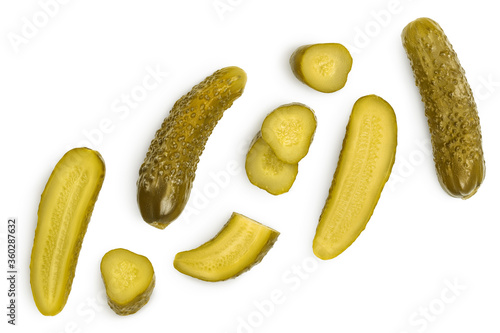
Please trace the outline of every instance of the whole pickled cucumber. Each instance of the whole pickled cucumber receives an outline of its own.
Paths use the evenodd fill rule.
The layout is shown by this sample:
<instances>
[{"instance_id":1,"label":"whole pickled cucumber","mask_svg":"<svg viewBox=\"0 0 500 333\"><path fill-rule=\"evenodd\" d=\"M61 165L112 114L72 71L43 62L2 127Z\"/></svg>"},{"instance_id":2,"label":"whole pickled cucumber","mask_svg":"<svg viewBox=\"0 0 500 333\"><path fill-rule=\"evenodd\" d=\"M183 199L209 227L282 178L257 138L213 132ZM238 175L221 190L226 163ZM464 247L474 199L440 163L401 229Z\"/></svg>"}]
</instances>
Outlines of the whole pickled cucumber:
<instances>
[{"instance_id":1,"label":"whole pickled cucumber","mask_svg":"<svg viewBox=\"0 0 500 333\"><path fill-rule=\"evenodd\" d=\"M96 151L85 148L76 148L67 152L56 165L46 185L41 197L38 212L38 219L31 256L30 271L30 282L34 300L37 307L43 315L50 316L58 314L65 306L71 289L79 254L91 215L105 176L105 166L101 155Z\"/></svg>"},{"instance_id":2,"label":"whole pickled cucumber","mask_svg":"<svg viewBox=\"0 0 500 333\"><path fill-rule=\"evenodd\" d=\"M227 67L217 71L209 76L176 102L152 141L143 164L139 172L137 199L142 217L148 223L158 228L163 229L180 215L188 200L200 155L203 151L207 140L222 115L242 93L246 82L246 73L238 67Z\"/></svg>"},{"instance_id":3,"label":"whole pickled cucumber","mask_svg":"<svg viewBox=\"0 0 500 333\"><path fill-rule=\"evenodd\" d=\"M406 25L402 33L402 42L412 66L413 72L425 106L425 112L430 130L435 164L439 181L445 191L451 196L466 199L475 194L485 177L485 164L483 155L480 125L476 104L470 87L466 79L464 70L460 64L458 58L444 32L436 22L427 18L420 18Z\"/></svg>"}]
</instances>

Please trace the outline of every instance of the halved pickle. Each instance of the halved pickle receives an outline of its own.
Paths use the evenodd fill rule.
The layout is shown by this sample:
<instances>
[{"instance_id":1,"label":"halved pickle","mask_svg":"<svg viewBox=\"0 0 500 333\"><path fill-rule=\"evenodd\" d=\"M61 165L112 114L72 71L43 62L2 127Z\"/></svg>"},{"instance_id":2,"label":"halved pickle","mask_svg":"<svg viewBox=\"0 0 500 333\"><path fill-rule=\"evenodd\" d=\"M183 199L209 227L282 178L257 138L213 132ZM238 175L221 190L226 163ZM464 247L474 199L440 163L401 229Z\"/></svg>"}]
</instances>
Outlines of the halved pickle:
<instances>
[{"instance_id":1,"label":"halved pickle","mask_svg":"<svg viewBox=\"0 0 500 333\"><path fill-rule=\"evenodd\" d=\"M174 266L179 272L201 280L213 282L225 280L236 277L249 269L261 261L274 244L279 235L279 232L238 213L233 213L230 219L219 233L211 240L192 250L178 253L174 260Z\"/></svg>"},{"instance_id":2,"label":"halved pickle","mask_svg":"<svg viewBox=\"0 0 500 333\"><path fill-rule=\"evenodd\" d=\"M101 155L96 151L86 148L76 148L67 152L56 165L42 193L38 211L38 219L32 251L30 267L30 282L35 304L43 315L52 316L57 314L65 307L72 285L79 254L91 215L105 176L105 166Z\"/></svg>"},{"instance_id":3,"label":"halved pickle","mask_svg":"<svg viewBox=\"0 0 500 333\"><path fill-rule=\"evenodd\" d=\"M321 214L313 244L313 251L318 258L325 260L336 257L351 245L365 228L376 206L384 186L390 175L394 162L397 143L397 128L396 117L392 107L383 99L374 95L370 95L360 98L354 105L346 131L342 149L327 200Z\"/></svg>"}]
</instances>

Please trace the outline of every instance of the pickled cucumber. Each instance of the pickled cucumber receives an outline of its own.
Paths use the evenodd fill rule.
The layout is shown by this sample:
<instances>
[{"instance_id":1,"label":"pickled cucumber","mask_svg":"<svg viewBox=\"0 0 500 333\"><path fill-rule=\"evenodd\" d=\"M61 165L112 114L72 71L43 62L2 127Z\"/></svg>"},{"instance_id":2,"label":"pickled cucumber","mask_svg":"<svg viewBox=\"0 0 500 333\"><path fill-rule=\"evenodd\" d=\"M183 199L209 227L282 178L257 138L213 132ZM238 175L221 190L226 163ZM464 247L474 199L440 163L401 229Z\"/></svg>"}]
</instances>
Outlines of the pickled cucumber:
<instances>
[{"instance_id":1,"label":"pickled cucumber","mask_svg":"<svg viewBox=\"0 0 500 333\"><path fill-rule=\"evenodd\" d=\"M326 43L322 44L305 45L298 48L292 55L290 59L290 63L293 73L300 81L314 89L325 93L329 93L337 91L344 87L346 83L348 75L351 69L353 60L349 52L343 45L336 43Z\"/></svg>"},{"instance_id":2,"label":"pickled cucumber","mask_svg":"<svg viewBox=\"0 0 500 333\"><path fill-rule=\"evenodd\" d=\"M139 255L128 250L119 248L107 252L103 257L100 264L102 278L105 286L108 303L112 310L119 315L129 315L135 313L145 305L149 300L155 285L155 275L153 267L150 261L145 256Z\"/></svg>"},{"instance_id":3,"label":"pickled cucumber","mask_svg":"<svg viewBox=\"0 0 500 333\"><path fill-rule=\"evenodd\" d=\"M281 106L269 113L263 122L261 129L262 137L269 145L278 158L284 162L291 164L298 163L307 154L315 132L317 123L314 111L305 105L298 103L292 103Z\"/></svg>"},{"instance_id":4,"label":"pickled cucumber","mask_svg":"<svg viewBox=\"0 0 500 333\"><path fill-rule=\"evenodd\" d=\"M354 105L346 131L342 149L327 200L321 214L313 244L313 251L318 258L325 260L336 257L350 246L365 228L373 212L381 194L383 188L390 175L394 163L397 141L397 127L395 114L391 106L383 99L374 95L370 95L360 98Z\"/></svg>"},{"instance_id":5,"label":"pickled cucumber","mask_svg":"<svg viewBox=\"0 0 500 333\"><path fill-rule=\"evenodd\" d=\"M71 289L79 254L91 215L105 176L105 167L103 159L98 152L85 148L75 148L66 153L57 164L49 178L41 197L38 212L38 219L31 256L30 271L30 282L33 295L36 306L43 315L52 316L58 314L66 304Z\"/></svg>"},{"instance_id":6,"label":"pickled cucumber","mask_svg":"<svg viewBox=\"0 0 500 333\"><path fill-rule=\"evenodd\" d=\"M406 25L402 33L402 41L412 67L416 82L425 106L425 112L430 130L435 165L439 181L444 190L451 196L466 199L475 194L485 177L485 164L483 155L480 125L476 104L471 90L457 56L441 27L433 20L426 18L420 18Z\"/></svg>"},{"instance_id":7,"label":"pickled cucumber","mask_svg":"<svg viewBox=\"0 0 500 333\"><path fill-rule=\"evenodd\" d=\"M192 250L178 253L175 257L174 266L179 272L201 280L213 282L220 281L235 277L250 269L251 267L260 262L271 248L279 236L278 232L249 218L237 213L233 213L230 219L219 233L211 240Z\"/></svg>"},{"instance_id":8,"label":"pickled cucumber","mask_svg":"<svg viewBox=\"0 0 500 333\"><path fill-rule=\"evenodd\" d=\"M294 182L298 172L298 164L289 164L279 160L270 147L262 138L259 133L253 141L246 158L245 168L248 178L252 184L274 195L278 195L288 192Z\"/></svg>"},{"instance_id":9,"label":"pickled cucumber","mask_svg":"<svg viewBox=\"0 0 500 333\"><path fill-rule=\"evenodd\" d=\"M142 217L149 224L158 228L163 229L181 214L189 197L199 158L203 151L207 140L225 110L242 94L246 81L246 73L238 67L227 67L217 71L196 86L187 94L177 101L153 139L139 173L137 199Z\"/></svg>"}]
</instances>

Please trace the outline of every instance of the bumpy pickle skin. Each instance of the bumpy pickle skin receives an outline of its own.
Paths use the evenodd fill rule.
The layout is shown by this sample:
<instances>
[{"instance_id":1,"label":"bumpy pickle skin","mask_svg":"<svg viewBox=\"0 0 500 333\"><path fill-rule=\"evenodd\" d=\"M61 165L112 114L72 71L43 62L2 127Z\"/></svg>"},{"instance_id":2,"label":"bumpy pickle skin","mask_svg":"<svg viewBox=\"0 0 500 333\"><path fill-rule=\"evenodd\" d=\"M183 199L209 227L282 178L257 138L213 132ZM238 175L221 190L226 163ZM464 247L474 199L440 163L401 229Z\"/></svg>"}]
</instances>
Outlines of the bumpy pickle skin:
<instances>
[{"instance_id":1,"label":"bumpy pickle skin","mask_svg":"<svg viewBox=\"0 0 500 333\"><path fill-rule=\"evenodd\" d=\"M246 174L250 182L254 185L274 195L279 195L288 192L292 186L296 178L298 171L298 164L289 164L279 160L272 150L270 146L264 141L259 133L254 139L247 154L245 165Z\"/></svg>"},{"instance_id":2,"label":"bumpy pickle skin","mask_svg":"<svg viewBox=\"0 0 500 333\"><path fill-rule=\"evenodd\" d=\"M141 214L144 220L152 226L163 229L180 215L184 208L189 197L198 162L209 136L223 114L243 92L246 82L246 73L238 67L226 67L215 72L204 80L176 102L152 141L144 161L139 172L137 199Z\"/></svg>"},{"instance_id":3,"label":"bumpy pickle skin","mask_svg":"<svg viewBox=\"0 0 500 333\"><path fill-rule=\"evenodd\" d=\"M174 262L174 266L179 272L198 279L210 282L215 282L234 278L247 271L255 265L259 263L272 247L279 236L279 232L238 213L233 213L230 219L218 234L211 240L192 250L178 253L175 258Z\"/></svg>"},{"instance_id":4,"label":"bumpy pickle skin","mask_svg":"<svg viewBox=\"0 0 500 333\"><path fill-rule=\"evenodd\" d=\"M38 219L31 256L30 269L30 280L34 301L39 311L45 316L53 316L61 312L67 301L71 289L79 254L91 215L105 176L105 166L101 155L96 151L85 148L76 148L67 152L57 164L49 178L41 197L38 212Z\"/></svg>"},{"instance_id":5,"label":"bumpy pickle skin","mask_svg":"<svg viewBox=\"0 0 500 333\"><path fill-rule=\"evenodd\" d=\"M111 309L117 314L123 316L134 314L147 304L151 296L155 286L155 273L152 265L148 258L125 249L119 248L107 252L102 258L100 267L101 271L101 275L105 286L108 303Z\"/></svg>"},{"instance_id":6,"label":"bumpy pickle skin","mask_svg":"<svg viewBox=\"0 0 500 333\"><path fill-rule=\"evenodd\" d=\"M294 52L290 58L290 63L293 73L301 82L318 91L325 93L331 93L339 90L343 88L347 81L348 75L352 67L353 60L351 54L342 44L334 43L324 43L320 44L314 44L301 46Z\"/></svg>"},{"instance_id":7,"label":"bumpy pickle skin","mask_svg":"<svg viewBox=\"0 0 500 333\"><path fill-rule=\"evenodd\" d=\"M406 25L402 33L402 41L413 70L414 76L425 106L425 111L430 131L435 165L439 182L445 191L453 197L466 199L475 194L483 181L485 176L485 167L479 118L476 104L470 87L458 58L442 28L433 20L426 18L420 18Z\"/></svg>"},{"instance_id":8,"label":"bumpy pickle skin","mask_svg":"<svg viewBox=\"0 0 500 333\"><path fill-rule=\"evenodd\" d=\"M389 103L374 94L360 98L355 104L348 123L344 140L338 163L324 208L321 214L313 244L314 254L319 258L325 260L331 259L339 255L351 245L365 228L374 211L384 186L390 175L394 162L397 143L397 126L395 113Z\"/></svg>"},{"instance_id":9,"label":"bumpy pickle skin","mask_svg":"<svg viewBox=\"0 0 500 333\"><path fill-rule=\"evenodd\" d=\"M261 132L262 137L269 145L278 158L284 162L291 164L297 163L307 155L310 146L313 139L317 124L316 117L313 110L301 103L290 103L279 107L268 114L262 123Z\"/></svg>"}]
</instances>

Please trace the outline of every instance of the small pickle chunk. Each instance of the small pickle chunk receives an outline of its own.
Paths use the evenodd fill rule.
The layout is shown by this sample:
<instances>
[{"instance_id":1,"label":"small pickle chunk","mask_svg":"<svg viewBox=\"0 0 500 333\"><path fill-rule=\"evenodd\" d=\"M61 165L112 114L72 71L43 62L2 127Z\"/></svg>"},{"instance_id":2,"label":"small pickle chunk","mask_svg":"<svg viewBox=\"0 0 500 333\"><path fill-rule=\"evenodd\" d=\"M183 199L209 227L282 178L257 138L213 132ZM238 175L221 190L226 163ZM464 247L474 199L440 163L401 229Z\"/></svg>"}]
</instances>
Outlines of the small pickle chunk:
<instances>
[{"instance_id":1,"label":"small pickle chunk","mask_svg":"<svg viewBox=\"0 0 500 333\"><path fill-rule=\"evenodd\" d=\"M139 172L137 199L142 218L152 226L163 229L179 216L187 203L191 190L200 156L211 133L223 114L243 92L246 82L246 73L238 67L227 67L217 71L208 77L176 102L152 141L143 164Z\"/></svg>"},{"instance_id":2,"label":"small pickle chunk","mask_svg":"<svg viewBox=\"0 0 500 333\"><path fill-rule=\"evenodd\" d=\"M298 48L292 55L290 59L290 65L295 76L303 83L320 92L329 93L337 91L344 87L346 83L348 75L351 69L353 60L348 50L342 44L334 43L324 43L320 44L305 45Z\"/></svg>"},{"instance_id":3,"label":"small pickle chunk","mask_svg":"<svg viewBox=\"0 0 500 333\"><path fill-rule=\"evenodd\" d=\"M421 94L430 131L435 165L438 179L443 189L451 196L464 199L471 198L477 191L485 178L485 163L483 155L481 131L479 117L475 101L464 71L454 50L443 30L436 22L428 18L420 18L406 25L402 33L402 41L411 65L417 85Z\"/></svg>"},{"instance_id":4,"label":"small pickle chunk","mask_svg":"<svg viewBox=\"0 0 500 333\"><path fill-rule=\"evenodd\" d=\"M289 164L279 160L270 147L262 138L259 133L253 141L246 158L245 168L248 178L252 184L274 195L279 195L288 192L295 180L298 172L298 164Z\"/></svg>"},{"instance_id":5,"label":"small pickle chunk","mask_svg":"<svg viewBox=\"0 0 500 333\"><path fill-rule=\"evenodd\" d=\"M307 154L315 132L317 123L315 115L312 109L300 103L291 103L279 107L267 115L262 125L261 132L262 137L281 161L291 164L297 163Z\"/></svg>"},{"instance_id":6,"label":"small pickle chunk","mask_svg":"<svg viewBox=\"0 0 500 333\"><path fill-rule=\"evenodd\" d=\"M317 257L324 260L331 259L339 255L351 245L365 228L376 206L384 186L390 175L394 162L397 143L397 128L396 117L392 108L386 101L374 94L360 98L355 104L350 117L338 163L324 208L321 214L313 244L313 251Z\"/></svg>"},{"instance_id":7,"label":"small pickle chunk","mask_svg":"<svg viewBox=\"0 0 500 333\"><path fill-rule=\"evenodd\" d=\"M221 281L236 277L260 262L271 248L279 236L279 232L237 213L233 213L230 219L219 233L211 240L192 250L178 253L175 257L174 266L179 272L198 279L211 282Z\"/></svg>"},{"instance_id":8,"label":"small pickle chunk","mask_svg":"<svg viewBox=\"0 0 500 333\"><path fill-rule=\"evenodd\" d=\"M67 152L57 164L49 178L42 194L38 210L38 219L31 256L30 271L30 282L35 303L39 311L45 316L53 316L59 313L65 306L71 289L79 254L93 209L104 180L105 172L105 164L100 154L96 151L85 148L76 148Z\"/></svg>"},{"instance_id":9,"label":"small pickle chunk","mask_svg":"<svg viewBox=\"0 0 500 333\"><path fill-rule=\"evenodd\" d=\"M105 254L101 261L101 274L105 286L108 303L112 310L119 315L123 316L133 314L142 308L149 300L155 286L155 275L153 267L148 258L125 249L120 248L109 251Z\"/></svg>"}]
</instances>

